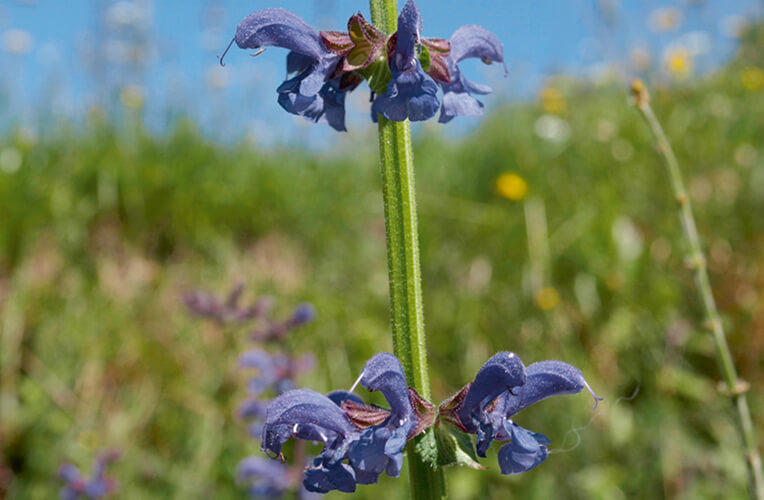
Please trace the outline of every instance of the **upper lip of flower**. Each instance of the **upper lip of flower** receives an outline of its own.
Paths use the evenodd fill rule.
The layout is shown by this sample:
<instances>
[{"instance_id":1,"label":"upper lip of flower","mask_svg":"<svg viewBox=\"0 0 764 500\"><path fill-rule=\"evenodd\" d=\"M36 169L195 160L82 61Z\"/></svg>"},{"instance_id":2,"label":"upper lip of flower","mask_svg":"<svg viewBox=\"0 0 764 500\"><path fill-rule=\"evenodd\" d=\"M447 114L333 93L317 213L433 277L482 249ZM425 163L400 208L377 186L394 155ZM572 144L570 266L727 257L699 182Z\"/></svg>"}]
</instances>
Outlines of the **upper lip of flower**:
<instances>
[{"instance_id":1,"label":"upper lip of flower","mask_svg":"<svg viewBox=\"0 0 764 500\"><path fill-rule=\"evenodd\" d=\"M314 61L318 61L328 53L321 40L320 35L307 24L303 19L291 12L280 8L269 8L254 13L246 17L237 27L236 34L234 40L241 49L255 49L266 46L275 46L285 48L296 53L311 57Z\"/></svg>"},{"instance_id":2,"label":"upper lip of flower","mask_svg":"<svg viewBox=\"0 0 764 500\"><path fill-rule=\"evenodd\" d=\"M502 351L491 357L481 368L466 393L463 401L456 413L464 429L472 432L476 427L475 420L482 421L486 419L485 412L487 406L497 399L497 397L512 390L512 388L524 385L526 381L526 375L525 368L521 360L512 352Z\"/></svg>"},{"instance_id":3,"label":"upper lip of flower","mask_svg":"<svg viewBox=\"0 0 764 500\"><path fill-rule=\"evenodd\" d=\"M346 439L357 434L356 430L340 407L327 397L314 391L300 389L296 389L280 395L272 402L267 411L266 422L263 431L262 451L270 451L280 456L282 444L292 437L303 439L318 441L325 443L325 448L322 454L335 460L342 460L342 453L340 457L335 456L338 450Z\"/></svg>"}]
</instances>

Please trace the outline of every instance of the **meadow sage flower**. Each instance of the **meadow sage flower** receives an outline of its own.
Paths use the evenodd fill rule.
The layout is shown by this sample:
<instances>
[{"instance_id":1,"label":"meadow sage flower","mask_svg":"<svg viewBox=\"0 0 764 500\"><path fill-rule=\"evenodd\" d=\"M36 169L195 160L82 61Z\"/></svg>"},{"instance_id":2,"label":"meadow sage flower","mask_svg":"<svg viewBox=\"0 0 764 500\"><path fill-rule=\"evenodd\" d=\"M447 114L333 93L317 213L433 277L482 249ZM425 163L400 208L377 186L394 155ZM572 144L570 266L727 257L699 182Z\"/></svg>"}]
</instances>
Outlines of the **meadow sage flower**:
<instances>
[{"instance_id":1,"label":"meadow sage flower","mask_svg":"<svg viewBox=\"0 0 764 500\"><path fill-rule=\"evenodd\" d=\"M500 352L488 360L479 371L474 381L466 386L461 391L441 405L440 412L441 418L454 424L463 431L477 435L476 451L479 456L485 457L487 449L494 440L511 441L500 449L498 459L502 474L515 474L531 470L547 458L549 439L544 435L532 432L514 423L511 417L529 406L549 397L567 394L576 394L586 388L595 399L595 405L601 398L597 397L585 380L581 371L569 364L559 361L544 361L531 364L526 368L517 356L510 352Z\"/></svg>"},{"instance_id":2,"label":"meadow sage flower","mask_svg":"<svg viewBox=\"0 0 764 500\"><path fill-rule=\"evenodd\" d=\"M287 112L304 117L315 122L325 120L335 129L344 131L344 91L339 82L332 77L341 58L329 51L323 43L319 34L297 15L280 8L272 8L256 12L246 17L238 26L233 40L241 49L256 49L269 46L281 47L290 50L287 60L287 72L294 75L281 84L277 90L279 95L278 102Z\"/></svg>"},{"instance_id":3,"label":"meadow sage flower","mask_svg":"<svg viewBox=\"0 0 764 500\"><path fill-rule=\"evenodd\" d=\"M346 458L350 444L358 439L359 432L339 405L325 396L314 391L297 389L282 394L274 400L268 408L265 424L263 429L261 449L278 457L282 455L280 450L286 441L293 438L324 443L324 448L311 466L306 469L303 484L310 491L324 493L335 489L346 492L355 492L355 474L352 468L341 461Z\"/></svg>"},{"instance_id":4,"label":"meadow sage flower","mask_svg":"<svg viewBox=\"0 0 764 500\"><path fill-rule=\"evenodd\" d=\"M486 64L504 62L503 47L495 35L480 26L474 25L467 25L456 30L450 40L450 53L446 58L450 81L446 83L440 82L443 89L443 104L439 121L443 123L447 123L456 116L479 116L483 114L484 105L471 95L484 95L493 92L490 87L476 83L464 76L458 67L458 63L467 58L479 58Z\"/></svg>"},{"instance_id":5,"label":"meadow sage flower","mask_svg":"<svg viewBox=\"0 0 764 500\"><path fill-rule=\"evenodd\" d=\"M421 46L420 32L422 27L422 20L418 9L413 1L409 0L401 10L398 19L398 32L392 37L391 50L388 61L392 77L387 86L387 91L375 99L372 108L373 114L380 114L393 121L403 121L407 119L414 121L427 120L435 115L440 105L437 95L438 87L432 78L424 72L418 57L418 50Z\"/></svg>"},{"instance_id":6,"label":"meadow sage flower","mask_svg":"<svg viewBox=\"0 0 764 500\"><path fill-rule=\"evenodd\" d=\"M411 402L409 392L401 364L393 354L381 353L371 358L366 364L359 379L360 384L371 391L381 391L390 406L390 410L383 421L364 430L359 436L357 442L352 444L349 453L350 462L355 469L365 472L363 484L376 483L378 477L383 471L392 477L398 477L402 468L403 453L407 440L411 437L418 421Z\"/></svg>"}]
</instances>

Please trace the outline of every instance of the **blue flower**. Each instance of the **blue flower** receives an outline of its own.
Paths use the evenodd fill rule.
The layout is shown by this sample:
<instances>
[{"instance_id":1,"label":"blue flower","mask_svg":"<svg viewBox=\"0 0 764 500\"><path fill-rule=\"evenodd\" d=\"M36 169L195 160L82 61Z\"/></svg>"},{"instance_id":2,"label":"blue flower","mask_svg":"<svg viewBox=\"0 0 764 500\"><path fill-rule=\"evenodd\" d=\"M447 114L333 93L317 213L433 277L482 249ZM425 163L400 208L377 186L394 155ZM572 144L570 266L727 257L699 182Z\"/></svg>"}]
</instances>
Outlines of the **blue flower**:
<instances>
[{"instance_id":1,"label":"blue flower","mask_svg":"<svg viewBox=\"0 0 764 500\"><path fill-rule=\"evenodd\" d=\"M256 12L246 17L238 26L233 40L241 49L257 49L268 46L276 46L290 50L287 59L287 74L295 74L278 87L278 102L288 112L305 118L314 122L324 120L337 130L344 131L344 94L355 87L341 85L341 76L336 76L341 57L333 53L326 48L319 33L314 30L297 15L280 8L272 8Z\"/></svg>"},{"instance_id":2,"label":"blue flower","mask_svg":"<svg viewBox=\"0 0 764 500\"><path fill-rule=\"evenodd\" d=\"M450 40L450 53L446 59L450 79L450 83L440 82L444 93L439 123L447 123L456 116L479 116L483 114L484 107L482 102L473 97L472 94L483 95L493 92L490 87L473 82L462 74L457 64L467 58L479 58L487 64L494 62L504 62L503 46L491 32L477 25L469 25L461 27L454 32Z\"/></svg>"},{"instance_id":3,"label":"blue flower","mask_svg":"<svg viewBox=\"0 0 764 500\"><path fill-rule=\"evenodd\" d=\"M531 432L514 423L511 419L515 414L535 403L552 396L580 393L585 387L595 399L595 405L601 398L597 397L585 380L581 371L569 364L559 361L543 361L532 364L526 368L514 353L500 352L489 359L479 371L474 381L441 406L441 416L467 432L477 434L476 452L483 458L493 440L511 441L500 449L498 458L502 474L514 474L529 471L547 459L549 439L541 434Z\"/></svg>"},{"instance_id":4,"label":"blue flower","mask_svg":"<svg viewBox=\"0 0 764 500\"><path fill-rule=\"evenodd\" d=\"M314 320L316 315L316 311L312 304L308 303L303 303L298 305L294 311L290 321L294 325L299 325L310 322Z\"/></svg>"},{"instance_id":5,"label":"blue flower","mask_svg":"<svg viewBox=\"0 0 764 500\"><path fill-rule=\"evenodd\" d=\"M411 402L410 395L401 364L393 354L382 353L374 356L366 364L359 379L359 383L371 391L381 391L390 406L390 411L384 421L365 429L351 446L349 453L350 462L354 469L365 473L362 484L376 483L378 475L383 472L392 477L398 477L401 470L405 445L417 425L418 419Z\"/></svg>"},{"instance_id":6,"label":"blue flower","mask_svg":"<svg viewBox=\"0 0 764 500\"><path fill-rule=\"evenodd\" d=\"M263 431L261 447L264 452L281 456L281 448L286 441L293 438L324 443L324 448L311 466L306 470L303 485L310 491L324 493L335 489L346 492L355 491L355 475L353 469L341 461L347 457L348 446L358 438L358 431L341 408L326 396L313 391L297 389L287 392L276 398L269 406Z\"/></svg>"},{"instance_id":7,"label":"blue flower","mask_svg":"<svg viewBox=\"0 0 764 500\"><path fill-rule=\"evenodd\" d=\"M299 358L293 358L282 353L272 355L261 349L252 349L243 353L239 359L239 363L242 367L256 370L256 374L248 380L247 386L249 393L254 396L259 396L268 390L273 390L277 395L295 388L294 378L301 372L308 370L313 365L313 359L311 355L305 355Z\"/></svg>"},{"instance_id":8,"label":"blue flower","mask_svg":"<svg viewBox=\"0 0 764 500\"><path fill-rule=\"evenodd\" d=\"M373 117L379 114L392 121L403 121L407 119L414 121L427 120L435 115L440 105L437 95L438 88L434 80L425 73L418 58L418 51L421 43L420 34L422 23L418 8L412 0L408 1L401 10L398 19L398 31L391 39L389 46L393 47L389 57L389 65L392 76L385 93L376 97L372 106Z\"/></svg>"},{"instance_id":9,"label":"blue flower","mask_svg":"<svg viewBox=\"0 0 764 500\"><path fill-rule=\"evenodd\" d=\"M263 315L267 312L269 305L267 300L260 300L246 307L240 307L239 300L244 290L244 286L240 284L233 287L224 302L211 293L201 290L192 291L184 294L183 300L191 313L198 316L213 319L222 324L233 323L243 323Z\"/></svg>"}]
</instances>

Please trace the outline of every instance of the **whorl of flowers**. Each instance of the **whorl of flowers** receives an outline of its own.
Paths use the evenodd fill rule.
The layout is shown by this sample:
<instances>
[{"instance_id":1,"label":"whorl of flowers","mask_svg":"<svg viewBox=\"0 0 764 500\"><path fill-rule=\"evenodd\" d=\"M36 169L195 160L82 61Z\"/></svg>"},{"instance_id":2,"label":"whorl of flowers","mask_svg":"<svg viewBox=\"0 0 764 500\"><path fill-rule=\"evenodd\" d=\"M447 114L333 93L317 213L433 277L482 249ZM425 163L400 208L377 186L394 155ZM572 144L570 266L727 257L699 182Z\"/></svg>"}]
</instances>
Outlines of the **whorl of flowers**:
<instances>
[{"instance_id":1,"label":"whorl of flowers","mask_svg":"<svg viewBox=\"0 0 764 500\"><path fill-rule=\"evenodd\" d=\"M409 0L399 13L397 31L388 37L365 20L361 13L354 14L348 21L347 32L333 31L317 32L298 16L284 9L272 8L256 12L246 17L237 27L235 36L220 59L222 65L225 54L234 42L242 49L261 49L270 45L287 49L286 69L289 76L277 89L279 104L288 112L315 122L326 122L337 131L345 131L345 96L366 79L372 91L372 120L379 115L393 121L421 121L430 119L440 110L440 122L445 123L457 116L478 116L483 114L483 104L473 96L491 93L491 88L471 81L461 73L458 63L467 58L479 58L485 63L504 63L503 46L492 33L479 26L469 25L457 29L449 40L434 38L421 38L422 20L414 0ZM442 101L438 96L438 87L442 90Z\"/></svg>"},{"instance_id":2,"label":"whorl of flowers","mask_svg":"<svg viewBox=\"0 0 764 500\"><path fill-rule=\"evenodd\" d=\"M580 393L585 388L599 401L578 369L562 361L541 361L527 366L512 352L499 352L488 360L478 372L475 379L437 409L407 385L401 364L393 354L385 353L377 354L367 362L357 382L371 391L380 391L388 402L389 409L367 405L352 392L336 391L326 395L303 389L296 389L281 394L268 406L262 433L262 450L271 457L284 460L283 445L292 438L324 444L321 453L304 469L303 484L308 491L322 493L334 490L354 492L357 484L376 483L382 473L398 478L401 470L404 450L408 441L434 425L438 433L446 425L458 433L475 434L477 438L475 449L469 440L467 454L485 457L487 449L494 440L507 442L497 453L502 474L515 474L531 470L547 459L549 438L516 425L511 418L525 408L551 396ZM440 440L439 446L448 446L447 441Z\"/></svg>"}]
</instances>

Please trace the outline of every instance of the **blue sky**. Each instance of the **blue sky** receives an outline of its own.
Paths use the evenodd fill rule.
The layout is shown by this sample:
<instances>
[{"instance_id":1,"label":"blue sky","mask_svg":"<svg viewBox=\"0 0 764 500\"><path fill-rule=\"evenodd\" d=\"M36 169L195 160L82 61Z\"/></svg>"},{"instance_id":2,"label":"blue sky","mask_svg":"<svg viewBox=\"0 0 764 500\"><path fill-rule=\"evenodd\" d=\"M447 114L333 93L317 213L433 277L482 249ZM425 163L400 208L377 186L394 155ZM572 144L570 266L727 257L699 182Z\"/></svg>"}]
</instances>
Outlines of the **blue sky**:
<instances>
[{"instance_id":1,"label":"blue sky","mask_svg":"<svg viewBox=\"0 0 764 500\"><path fill-rule=\"evenodd\" d=\"M223 50L241 19L257 9L276 6L292 10L318 29L341 29L356 10L368 14L367 2L344 0L1 0L0 5L0 36L4 49L0 54L0 87L7 98L0 102L0 115L25 126L34 127L60 115L80 119L92 104L116 101L108 90L128 83L145 95L145 119L151 128L161 130L172 116L184 114L194 118L212 135L236 139L247 133L264 142L304 141L308 143L326 140L326 131L315 132L277 108L275 88L284 79L284 51L272 48L255 59L235 48L228 56L225 69L217 67L215 55ZM696 67L707 68L729 56L736 45L729 32L740 20L762 15L760 0L472 0L419 0L426 37L447 37L462 24L480 24L492 31L503 41L510 77L505 79L500 68L469 64L466 72L496 88L495 97L514 99L533 97L549 75L564 72L589 77L610 64L629 72L628 56L636 48L650 51L658 61L666 47L702 41L703 51L696 60ZM360 91L349 103L349 128L367 129L368 94ZM109 64L109 54L132 44L141 48L139 64ZM654 26L664 8L673 6L682 16L676 28L662 31ZM454 130L470 129L477 121L463 118ZM7 45L14 40L22 50L12 53ZM29 36L19 41L19 32Z\"/></svg>"}]
</instances>

